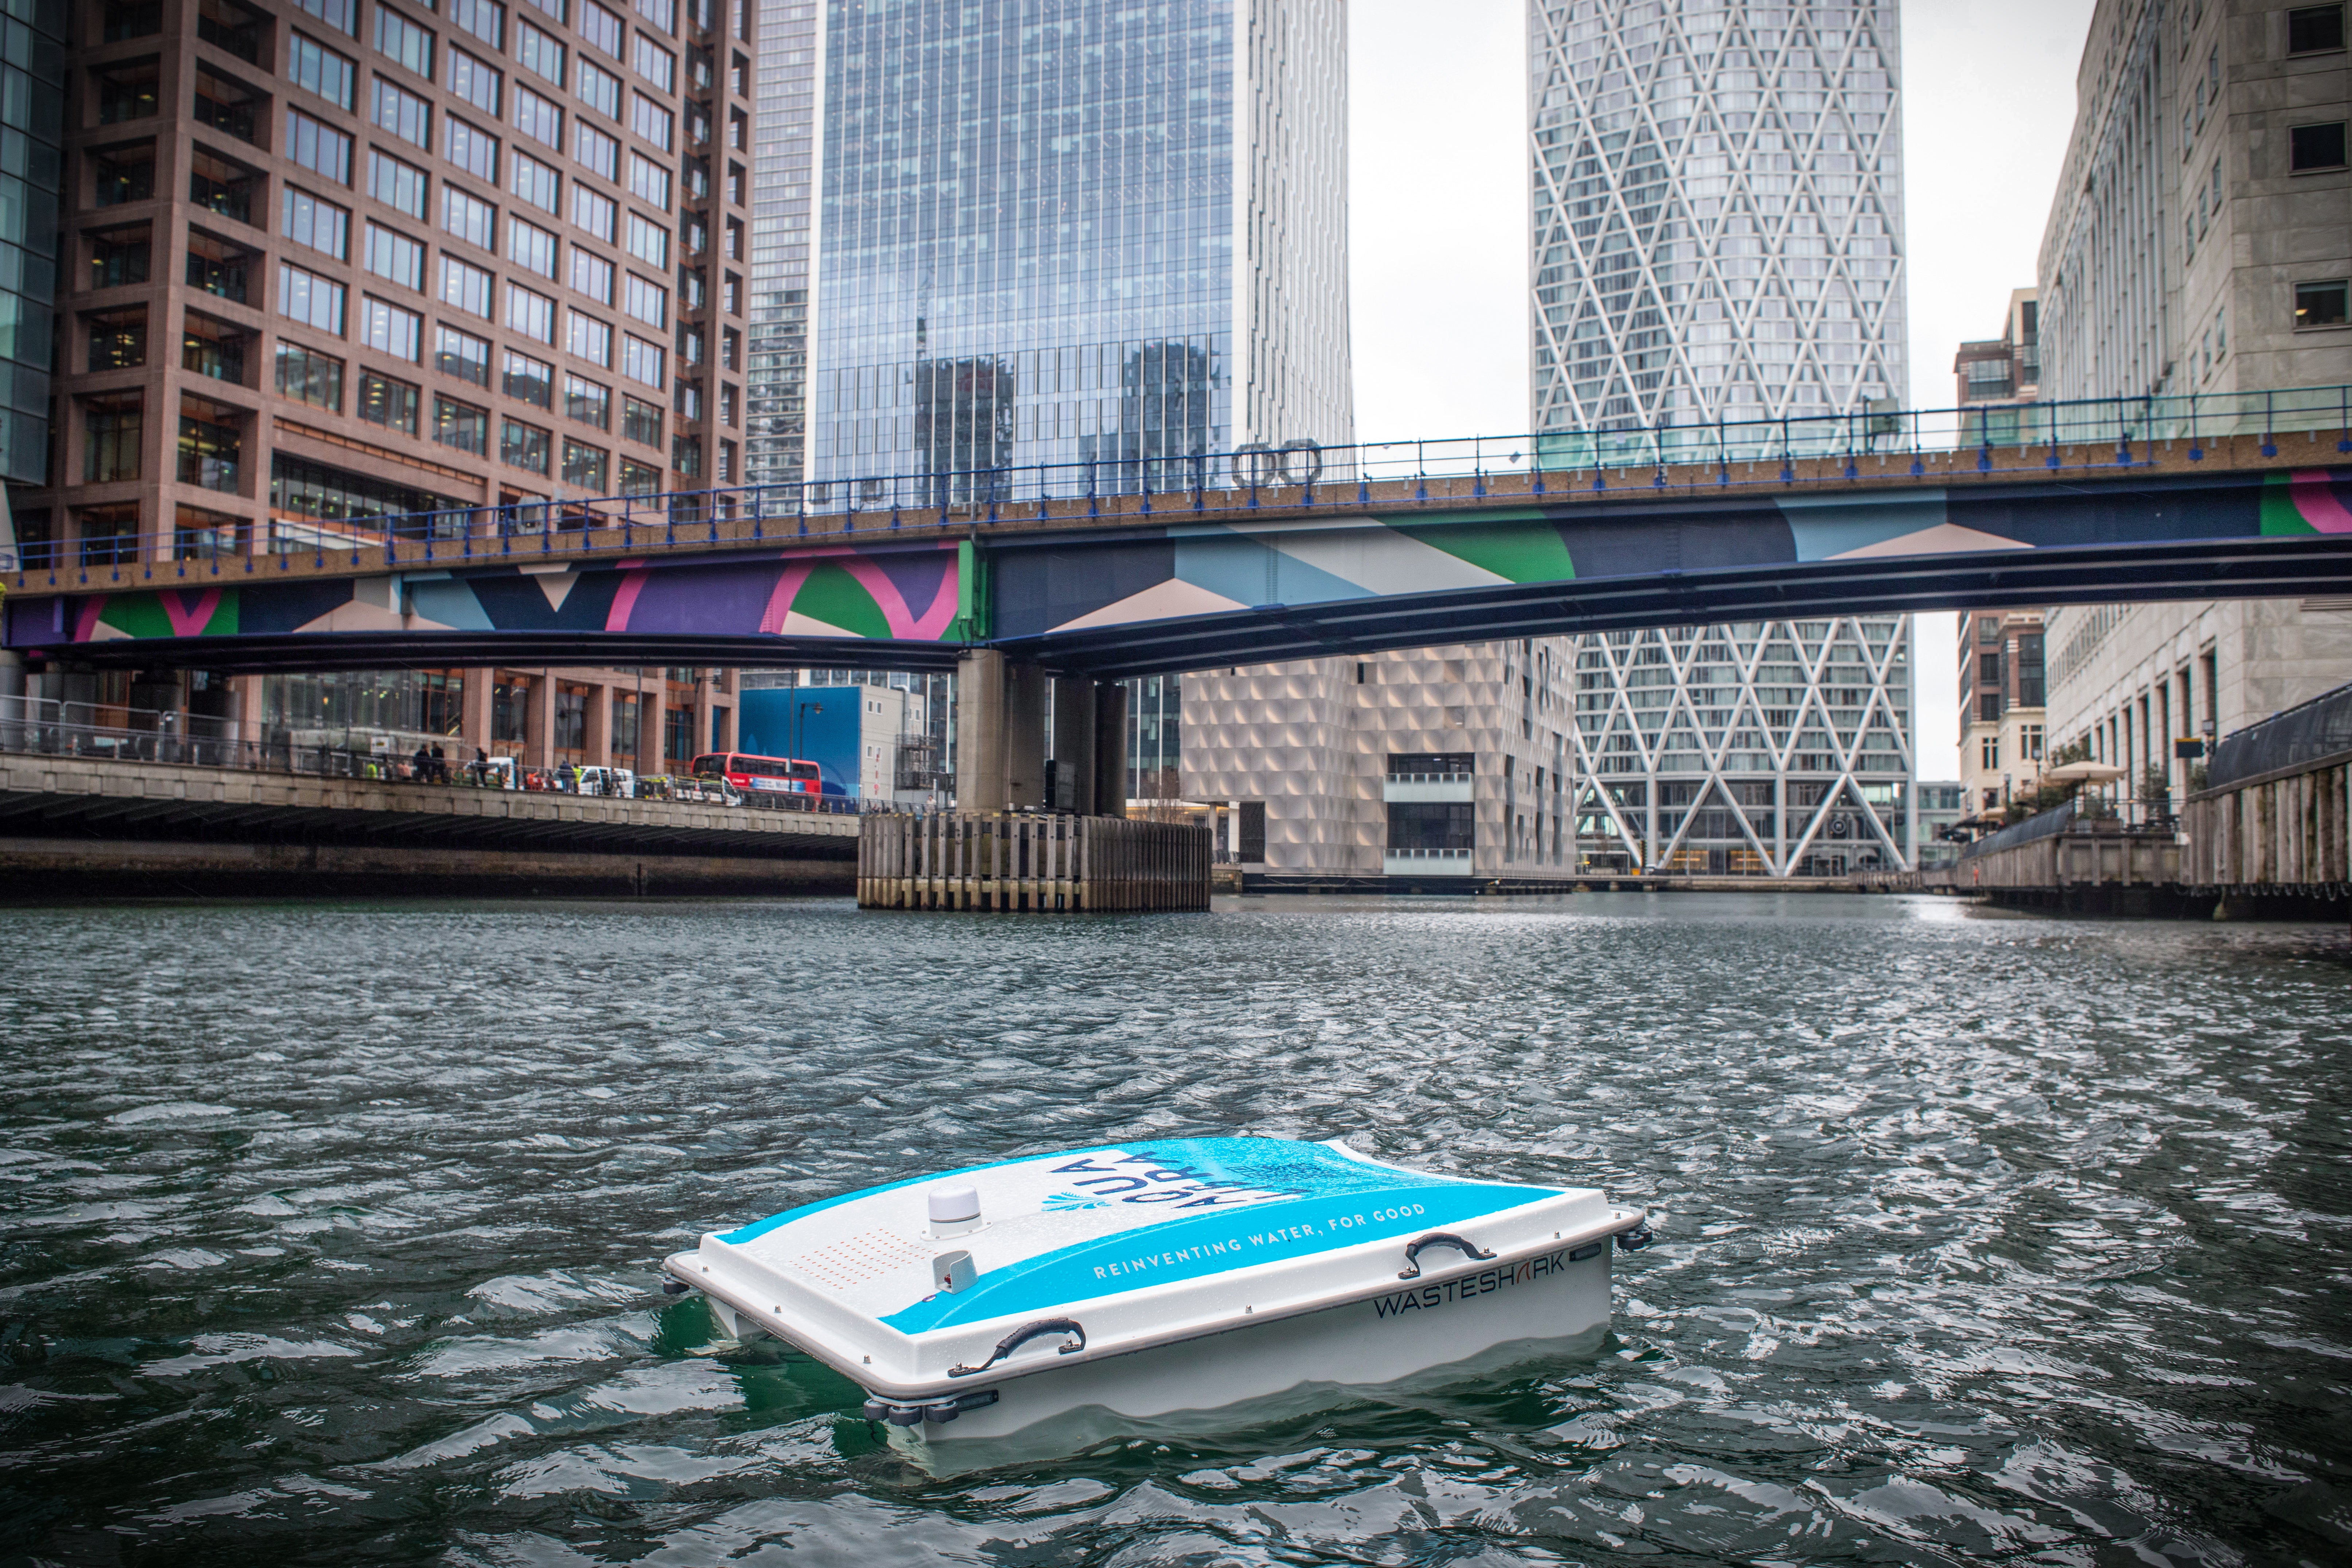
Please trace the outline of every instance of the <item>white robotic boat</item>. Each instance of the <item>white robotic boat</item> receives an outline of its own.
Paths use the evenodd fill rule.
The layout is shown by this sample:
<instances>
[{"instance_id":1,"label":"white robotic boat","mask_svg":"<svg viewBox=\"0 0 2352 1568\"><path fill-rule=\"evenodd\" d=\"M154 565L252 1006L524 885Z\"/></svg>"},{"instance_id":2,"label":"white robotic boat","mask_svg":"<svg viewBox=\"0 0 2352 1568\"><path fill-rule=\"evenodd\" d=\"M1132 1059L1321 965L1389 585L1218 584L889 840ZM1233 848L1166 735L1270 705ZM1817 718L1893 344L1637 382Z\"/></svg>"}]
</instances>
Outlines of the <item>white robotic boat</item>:
<instances>
[{"instance_id":1,"label":"white robotic boat","mask_svg":"<svg viewBox=\"0 0 2352 1568\"><path fill-rule=\"evenodd\" d=\"M1648 1243L1645 1211L1612 1205L1600 1190L1473 1180L1385 1163L1334 1142L1235 1138L1140 1142L1010 1162L854 1192L712 1235L666 1262L670 1291L699 1290L730 1337L776 1336L864 1387L867 1417L892 1424L895 1441L935 1445L1028 1434L1024 1448L1052 1434L1074 1446L1111 1431L1189 1424L1191 1415L1305 1388L1388 1384L1462 1363L1597 1347L1610 1320L1610 1242L1633 1249Z\"/></svg>"}]
</instances>

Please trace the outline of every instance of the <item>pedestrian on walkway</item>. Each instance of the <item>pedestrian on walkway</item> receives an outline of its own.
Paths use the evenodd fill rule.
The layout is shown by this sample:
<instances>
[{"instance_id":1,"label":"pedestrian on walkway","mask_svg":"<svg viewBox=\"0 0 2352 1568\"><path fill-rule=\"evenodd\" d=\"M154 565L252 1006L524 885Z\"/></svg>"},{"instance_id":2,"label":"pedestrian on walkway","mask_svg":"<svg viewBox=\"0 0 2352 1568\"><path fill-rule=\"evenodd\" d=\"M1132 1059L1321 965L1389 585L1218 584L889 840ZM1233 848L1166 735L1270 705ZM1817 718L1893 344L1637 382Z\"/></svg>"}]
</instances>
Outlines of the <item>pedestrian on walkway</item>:
<instances>
[{"instance_id":1,"label":"pedestrian on walkway","mask_svg":"<svg viewBox=\"0 0 2352 1568\"><path fill-rule=\"evenodd\" d=\"M414 782L428 782L430 777L431 757L425 745L421 742L411 759L411 777Z\"/></svg>"},{"instance_id":2,"label":"pedestrian on walkway","mask_svg":"<svg viewBox=\"0 0 2352 1568\"><path fill-rule=\"evenodd\" d=\"M578 774L573 763L567 759L562 764L557 773L557 790L562 793L578 793Z\"/></svg>"}]
</instances>

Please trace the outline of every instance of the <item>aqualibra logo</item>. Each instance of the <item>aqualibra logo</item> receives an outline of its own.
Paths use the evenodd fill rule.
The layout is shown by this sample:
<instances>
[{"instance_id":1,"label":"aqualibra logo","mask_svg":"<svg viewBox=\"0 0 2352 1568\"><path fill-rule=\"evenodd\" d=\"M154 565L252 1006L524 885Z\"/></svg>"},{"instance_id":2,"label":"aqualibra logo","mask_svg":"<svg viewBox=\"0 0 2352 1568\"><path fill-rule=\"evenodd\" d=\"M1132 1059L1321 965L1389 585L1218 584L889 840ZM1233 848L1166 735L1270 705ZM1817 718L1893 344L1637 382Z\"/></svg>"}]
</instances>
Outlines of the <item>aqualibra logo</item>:
<instances>
[{"instance_id":1,"label":"aqualibra logo","mask_svg":"<svg viewBox=\"0 0 2352 1568\"><path fill-rule=\"evenodd\" d=\"M1090 1197L1141 1205L1168 1205L1179 1210L1237 1206L1305 1195L1296 1192L1213 1181L1197 1173L1165 1164L1149 1152L1121 1156L1103 1164L1088 1157L1049 1168L1053 1173L1071 1175L1071 1184Z\"/></svg>"}]
</instances>

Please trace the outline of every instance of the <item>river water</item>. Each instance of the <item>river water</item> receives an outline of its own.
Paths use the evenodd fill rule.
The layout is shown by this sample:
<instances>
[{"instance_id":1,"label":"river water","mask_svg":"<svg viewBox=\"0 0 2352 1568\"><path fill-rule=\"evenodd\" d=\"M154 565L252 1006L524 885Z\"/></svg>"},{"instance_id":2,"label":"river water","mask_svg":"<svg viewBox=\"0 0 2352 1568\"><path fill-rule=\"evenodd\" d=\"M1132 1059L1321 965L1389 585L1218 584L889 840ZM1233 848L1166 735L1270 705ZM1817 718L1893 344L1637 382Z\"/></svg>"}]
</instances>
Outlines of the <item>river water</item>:
<instances>
[{"instance_id":1,"label":"river water","mask_svg":"<svg viewBox=\"0 0 2352 1568\"><path fill-rule=\"evenodd\" d=\"M862 914L840 902L132 906L5 912L0 1226L0 1563L1517 1563L1647 1555L1673 1563L2327 1563L2352 1542L2352 952L2340 928L2032 920L1921 900L1630 894L1541 900L1223 900L1212 915L1080 918ZM1351 1140L1382 1156L1481 1175L1599 1184L1653 1209L1658 1246L1617 1258L1615 1332L1600 1354L1426 1395L1376 1398L1193 1441L1117 1441L1061 1459L935 1479L877 1440L846 1383L775 1348L713 1355L704 1309L658 1294L656 1261L710 1228L869 1183L1097 1142L1243 1132Z\"/></svg>"}]
</instances>

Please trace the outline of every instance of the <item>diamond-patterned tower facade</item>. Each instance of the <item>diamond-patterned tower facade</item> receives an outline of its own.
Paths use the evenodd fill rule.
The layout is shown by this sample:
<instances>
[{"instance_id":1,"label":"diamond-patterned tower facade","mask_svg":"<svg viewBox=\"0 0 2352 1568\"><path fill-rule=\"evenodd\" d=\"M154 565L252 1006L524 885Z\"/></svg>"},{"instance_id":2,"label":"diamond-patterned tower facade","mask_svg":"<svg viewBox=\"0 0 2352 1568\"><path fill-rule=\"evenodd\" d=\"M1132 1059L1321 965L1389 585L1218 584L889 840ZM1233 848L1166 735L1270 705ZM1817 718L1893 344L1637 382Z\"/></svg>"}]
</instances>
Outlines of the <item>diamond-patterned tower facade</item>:
<instances>
[{"instance_id":1,"label":"diamond-patterned tower facade","mask_svg":"<svg viewBox=\"0 0 2352 1568\"><path fill-rule=\"evenodd\" d=\"M1586 429L1846 413L1873 399L1902 395L1906 381L1897 5L1894 0L1759 5L1741 0L1531 0L1534 410L1537 429Z\"/></svg>"},{"instance_id":2,"label":"diamond-patterned tower facade","mask_svg":"<svg viewBox=\"0 0 2352 1568\"><path fill-rule=\"evenodd\" d=\"M1575 735L1578 858L1580 869L1699 875L1840 875L1910 867L1914 849L1912 734L1914 686L1908 616L1862 616L1599 634L1577 639Z\"/></svg>"},{"instance_id":3,"label":"diamond-patterned tower facade","mask_svg":"<svg viewBox=\"0 0 2352 1568\"><path fill-rule=\"evenodd\" d=\"M1754 4L1748 0L1531 0L1532 418L1538 431L1569 432L1847 414L1903 394L1906 380L1897 0ZM1799 875L1906 867L1912 862L1913 700L1909 618L1889 616L1645 631L1575 638L1578 865L1588 871Z\"/></svg>"}]
</instances>

